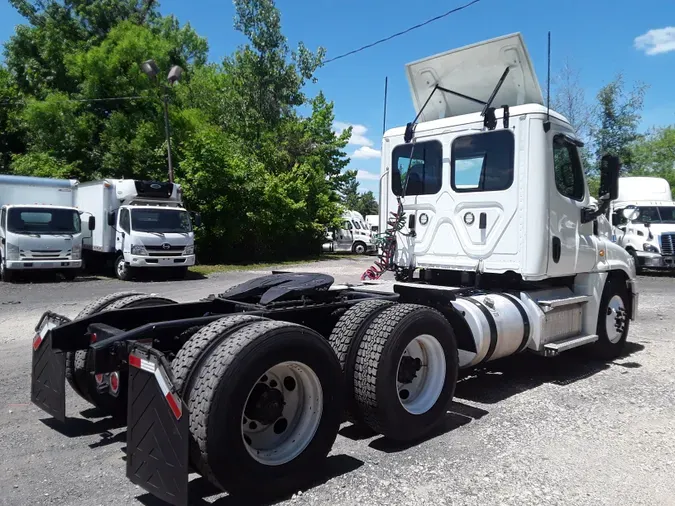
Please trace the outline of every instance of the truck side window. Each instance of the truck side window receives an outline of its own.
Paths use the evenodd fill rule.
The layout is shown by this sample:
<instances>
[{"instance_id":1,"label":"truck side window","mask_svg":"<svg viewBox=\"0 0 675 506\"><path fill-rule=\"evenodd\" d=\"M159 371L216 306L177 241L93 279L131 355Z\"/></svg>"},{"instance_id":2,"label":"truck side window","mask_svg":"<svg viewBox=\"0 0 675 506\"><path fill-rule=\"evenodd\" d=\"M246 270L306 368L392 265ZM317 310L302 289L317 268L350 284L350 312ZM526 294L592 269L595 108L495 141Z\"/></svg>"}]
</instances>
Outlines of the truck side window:
<instances>
[{"instance_id":1,"label":"truck side window","mask_svg":"<svg viewBox=\"0 0 675 506\"><path fill-rule=\"evenodd\" d=\"M120 221L120 226L124 232L130 233L130 219L129 210L127 209L123 209L121 210Z\"/></svg>"},{"instance_id":2,"label":"truck side window","mask_svg":"<svg viewBox=\"0 0 675 506\"><path fill-rule=\"evenodd\" d=\"M401 196L407 179L407 186L405 190L405 195L431 195L439 192L442 184L442 145L439 140L424 141L396 146L392 153L392 190L395 195Z\"/></svg>"},{"instance_id":3,"label":"truck side window","mask_svg":"<svg viewBox=\"0 0 675 506\"><path fill-rule=\"evenodd\" d=\"M555 136L553 144L553 156L555 181L558 192L562 195L577 201L583 200L585 192L583 176L583 172L577 147L564 140L563 136Z\"/></svg>"},{"instance_id":4,"label":"truck side window","mask_svg":"<svg viewBox=\"0 0 675 506\"><path fill-rule=\"evenodd\" d=\"M457 192L503 191L511 187L514 177L514 135L508 130L498 130L490 132L460 136L454 139L452 146L451 161L452 189Z\"/></svg>"},{"instance_id":5,"label":"truck side window","mask_svg":"<svg viewBox=\"0 0 675 506\"><path fill-rule=\"evenodd\" d=\"M6 227L6 216L7 212L6 209L2 209L2 211L0 214L0 229L5 229Z\"/></svg>"}]
</instances>

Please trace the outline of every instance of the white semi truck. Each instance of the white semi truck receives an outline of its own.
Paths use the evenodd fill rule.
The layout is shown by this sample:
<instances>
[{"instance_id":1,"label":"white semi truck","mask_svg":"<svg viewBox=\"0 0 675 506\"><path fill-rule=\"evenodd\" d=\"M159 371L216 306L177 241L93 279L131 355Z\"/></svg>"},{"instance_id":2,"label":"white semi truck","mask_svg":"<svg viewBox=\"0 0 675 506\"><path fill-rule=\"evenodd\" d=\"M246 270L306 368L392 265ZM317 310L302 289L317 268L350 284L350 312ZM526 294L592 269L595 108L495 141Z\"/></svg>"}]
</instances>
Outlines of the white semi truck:
<instances>
[{"instance_id":1,"label":"white semi truck","mask_svg":"<svg viewBox=\"0 0 675 506\"><path fill-rule=\"evenodd\" d=\"M76 191L75 201L77 206L93 214L101 225L83 244L85 266L112 266L114 274L121 280L130 280L138 269L164 269L184 276L190 266L195 264L194 234L191 214L183 207L180 184L124 179L106 179L80 184Z\"/></svg>"},{"instance_id":2,"label":"white semi truck","mask_svg":"<svg viewBox=\"0 0 675 506\"><path fill-rule=\"evenodd\" d=\"M89 303L74 320L47 311L38 322L33 347L32 402L58 420L65 421L65 377L75 392L106 413L126 417L127 475L132 482L173 505L188 505L188 476L194 471L222 490L241 493L265 489L266 497L296 491L313 482L345 419L398 441L415 442L435 429L446 417L460 371L525 352L549 358L581 346L593 360L611 361L622 355L639 304L635 268L631 255L594 226L618 194L619 159L603 157L600 195L593 206L579 156L579 141L567 118L546 108L524 43L517 33L408 64L407 71L418 118L410 124L386 131L383 141L380 229L397 238L383 248L384 272L395 280L372 280L361 285L337 285L329 274L275 272L194 302L183 303L149 294L118 293Z\"/></svg>"},{"instance_id":3,"label":"white semi truck","mask_svg":"<svg viewBox=\"0 0 675 506\"><path fill-rule=\"evenodd\" d=\"M619 189L618 198L611 203L610 212L616 242L623 247L634 257L638 273L645 268L675 270L675 204L669 183L665 179L657 177L621 177L619 181Z\"/></svg>"},{"instance_id":4,"label":"white semi truck","mask_svg":"<svg viewBox=\"0 0 675 506\"><path fill-rule=\"evenodd\" d=\"M340 228L327 233L326 238L328 241L324 246L324 250L339 252L352 252L361 255L375 251L376 247L373 241L373 234L363 217L359 212L352 210L344 210L342 217L342 224Z\"/></svg>"},{"instance_id":5,"label":"white semi truck","mask_svg":"<svg viewBox=\"0 0 675 506\"><path fill-rule=\"evenodd\" d=\"M80 271L82 264L82 246L83 236L81 216L83 212L74 207L74 195L78 184L77 180L70 180L8 175L0 175L0 279L9 282L19 273L34 270L59 272L67 279L74 279ZM87 221L89 231L95 229L95 219L90 216Z\"/></svg>"}]
</instances>

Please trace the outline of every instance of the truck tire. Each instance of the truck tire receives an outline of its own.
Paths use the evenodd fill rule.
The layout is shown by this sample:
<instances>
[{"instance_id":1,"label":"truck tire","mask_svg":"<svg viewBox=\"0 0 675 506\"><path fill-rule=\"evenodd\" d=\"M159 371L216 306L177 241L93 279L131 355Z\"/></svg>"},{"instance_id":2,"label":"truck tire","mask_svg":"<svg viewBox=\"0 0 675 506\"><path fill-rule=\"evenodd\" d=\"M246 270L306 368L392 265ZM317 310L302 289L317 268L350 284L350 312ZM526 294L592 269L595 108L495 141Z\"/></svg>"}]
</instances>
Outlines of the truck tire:
<instances>
[{"instance_id":1,"label":"truck tire","mask_svg":"<svg viewBox=\"0 0 675 506\"><path fill-rule=\"evenodd\" d=\"M96 379L91 373L93 369L88 350L80 350L75 357L74 364L75 378L82 396L106 415L118 418L126 417L127 407L127 393L128 369L124 367L119 370L119 393L117 397L104 393L98 393ZM176 304L177 302L166 298L150 295L135 295L120 299L105 307L103 311L153 306L167 304Z\"/></svg>"},{"instance_id":2,"label":"truck tire","mask_svg":"<svg viewBox=\"0 0 675 506\"><path fill-rule=\"evenodd\" d=\"M12 283L14 280L14 273L8 269L7 270L4 262L0 256L0 278L3 282Z\"/></svg>"},{"instance_id":3,"label":"truck tire","mask_svg":"<svg viewBox=\"0 0 675 506\"><path fill-rule=\"evenodd\" d=\"M340 427L343 397L340 366L331 347L321 335L304 326L280 321L267 320L252 323L234 332L214 349L201 367L190 394L190 432L201 456L202 465L201 473L215 485L231 493L274 490L275 494L296 491L312 478L313 473L330 451Z\"/></svg>"},{"instance_id":4,"label":"truck tire","mask_svg":"<svg viewBox=\"0 0 675 506\"><path fill-rule=\"evenodd\" d=\"M367 250L366 244L360 241L358 241L353 244L352 248L352 252L356 254L361 255L365 254Z\"/></svg>"},{"instance_id":5,"label":"truck tire","mask_svg":"<svg viewBox=\"0 0 675 506\"><path fill-rule=\"evenodd\" d=\"M630 298L629 292L624 280L609 278L605 285L598 309L598 320L596 332L599 339L588 347L589 351L598 358L604 360L612 360L622 355L629 331L630 321L628 310Z\"/></svg>"},{"instance_id":6,"label":"truck tire","mask_svg":"<svg viewBox=\"0 0 675 506\"><path fill-rule=\"evenodd\" d=\"M355 424L361 422L357 404L354 398L354 370L356 355L362 339L368 327L378 314L393 305L393 301L375 299L357 303L342 314L330 335L328 341L337 357L343 372L345 400L345 419Z\"/></svg>"},{"instance_id":7,"label":"truck tire","mask_svg":"<svg viewBox=\"0 0 675 506\"><path fill-rule=\"evenodd\" d=\"M84 367L84 360L86 356L86 350L72 352L66 352L66 378L70 386L79 396L88 401L90 399L84 395L80 389L79 382L85 383L87 382L79 377L86 373ZM86 305L78 314L75 318L75 320L81 319L92 315L101 311L111 304L121 299L142 294L138 292L129 291L125 292L119 292L102 297ZM80 368L76 370L75 365L75 360L79 353L80 357L79 360Z\"/></svg>"},{"instance_id":8,"label":"truck tire","mask_svg":"<svg viewBox=\"0 0 675 506\"><path fill-rule=\"evenodd\" d=\"M415 304L397 304L380 313L368 328L357 351L354 374L354 395L364 422L373 430L395 440L412 441L425 436L446 413L446 409L454 394L458 371L458 352L454 333L450 324L442 314L432 308Z\"/></svg>"},{"instance_id":9,"label":"truck tire","mask_svg":"<svg viewBox=\"0 0 675 506\"><path fill-rule=\"evenodd\" d=\"M132 279L132 268L126 265L123 254L120 254L116 259L114 263L114 273L117 278L124 281L128 281Z\"/></svg>"}]
</instances>

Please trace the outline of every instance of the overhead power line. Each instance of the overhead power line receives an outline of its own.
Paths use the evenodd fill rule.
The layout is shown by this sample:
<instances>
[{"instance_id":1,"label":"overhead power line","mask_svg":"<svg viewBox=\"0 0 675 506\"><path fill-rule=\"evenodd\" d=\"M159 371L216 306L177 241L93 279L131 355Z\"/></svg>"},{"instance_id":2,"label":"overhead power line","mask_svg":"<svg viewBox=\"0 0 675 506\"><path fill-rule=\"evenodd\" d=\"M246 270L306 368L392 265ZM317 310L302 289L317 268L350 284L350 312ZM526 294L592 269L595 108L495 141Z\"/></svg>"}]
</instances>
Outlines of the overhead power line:
<instances>
[{"instance_id":1,"label":"overhead power line","mask_svg":"<svg viewBox=\"0 0 675 506\"><path fill-rule=\"evenodd\" d=\"M481 1L482 0L473 0L473 1L453 9L442 14L411 27L407 29L356 49L332 58L325 60L324 64L332 62L360 52L382 43L390 40L405 34L453 14L469 7Z\"/></svg>"}]
</instances>

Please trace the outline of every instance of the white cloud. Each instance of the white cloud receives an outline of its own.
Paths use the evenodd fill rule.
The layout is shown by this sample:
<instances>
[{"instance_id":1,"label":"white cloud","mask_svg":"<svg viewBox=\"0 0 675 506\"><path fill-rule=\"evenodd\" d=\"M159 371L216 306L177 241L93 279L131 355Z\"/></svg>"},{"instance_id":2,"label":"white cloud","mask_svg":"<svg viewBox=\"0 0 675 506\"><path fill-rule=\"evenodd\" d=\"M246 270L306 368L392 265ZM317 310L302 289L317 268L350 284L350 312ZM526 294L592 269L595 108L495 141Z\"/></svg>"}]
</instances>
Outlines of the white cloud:
<instances>
[{"instance_id":1,"label":"white cloud","mask_svg":"<svg viewBox=\"0 0 675 506\"><path fill-rule=\"evenodd\" d=\"M354 145L361 146L372 146L373 142L365 136L368 129L363 125L357 124L353 124L342 122L337 121L333 123L336 131L336 135L341 135L344 130L351 126L352 130L351 136L348 144Z\"/></svg>"},{"instance_id":2,"label":"white cloud","mask_svg":"<svg viewBox=\"0 0 675 506\"><path fill-rule=\"evenodd\" d=\"M364 181L378 181L380 177L380 175L364 170L358 170L357 173L357 179Z\"/></svg>"},{"instance_id":3,"label":"white cloud","mask_svg":"<svg viewBox=\"0 0 675 506\"><path fill-rule=\"evenodd\" d=\"M375 159L380 158L381 154L380 150L374 149L368 146L362 146L355 151L351 156L351 158L360 159Z\"/></svg>"},{"instance_id":4,"label":"white cloud","mask_svg":"<svg viewBox=\"0 0 675 506\"><path fill-rule=\"evenodd\" d=\"M634 43L636 49L644 51L648 55L654 55L675 51L675 26L670 26L664 28L648 30L646 33L635 38Z\"/></svg>"}]
</instances>

